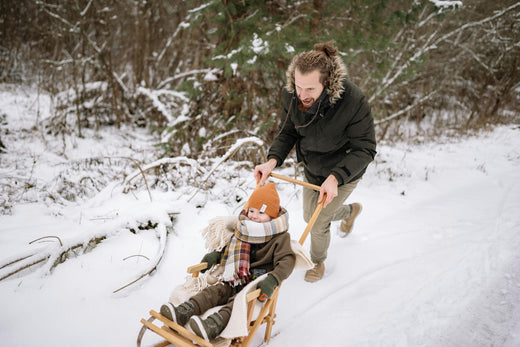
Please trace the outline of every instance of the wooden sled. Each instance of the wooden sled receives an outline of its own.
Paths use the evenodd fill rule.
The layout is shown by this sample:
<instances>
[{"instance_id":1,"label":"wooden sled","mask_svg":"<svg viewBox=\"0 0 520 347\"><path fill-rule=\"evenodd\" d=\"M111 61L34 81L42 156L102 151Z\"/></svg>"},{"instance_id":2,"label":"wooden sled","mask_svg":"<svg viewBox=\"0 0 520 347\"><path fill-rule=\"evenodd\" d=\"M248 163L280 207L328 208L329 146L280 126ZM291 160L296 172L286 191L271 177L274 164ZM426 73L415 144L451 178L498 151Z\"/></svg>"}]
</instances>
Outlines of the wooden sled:
<instances>
[{"instance_id":1,"label":"wooden sled","mask_svg":"<svg viewBox=\"0 0 520 347\"><path fill-rule=\"evenodd\" d=\"M179 325L163 316L159 313L153 310L150 311L150 318L147 320L141 318L142 327L138 335L137 342L137 346L140 347L145 332L149 329L166 340L155 345L155 347L161 347L169 345L180 347L188 347L201 346L206 347L229 346L241 346L245 347L249 345L261 325L266 324L264 340L267 344L270 341L272 329L275 322L276 314L276 307L280 286L276 287L272 295L266 302L255 319L253 319L253 311L255 303L260 293L260 288L246 295L247 307L247 317L248 335L231 339L226 339L219 337L210 342L203 339L184 327ZM303 245L313 225L322 209L325 198L319 203L316 208L299 241L300 245ZM279 174L271 173L270 176L316 190L320 190L320 187L312 184L287 177ZM192 276L197 277L199 272L207 267L207 263L201 263L188 268L188 273L192 274ZM162 327L156 326L153 322L157 319L162 323Z\"/></svg>"}]
</instances>

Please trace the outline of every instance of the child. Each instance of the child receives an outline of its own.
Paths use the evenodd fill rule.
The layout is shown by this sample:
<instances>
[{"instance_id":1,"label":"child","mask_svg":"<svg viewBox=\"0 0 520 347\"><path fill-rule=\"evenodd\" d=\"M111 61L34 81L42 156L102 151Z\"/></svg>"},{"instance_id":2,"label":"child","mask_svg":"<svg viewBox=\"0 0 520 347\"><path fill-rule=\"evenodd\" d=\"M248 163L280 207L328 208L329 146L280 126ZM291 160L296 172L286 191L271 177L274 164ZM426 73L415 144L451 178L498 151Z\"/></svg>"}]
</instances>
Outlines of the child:
<instances>
[{"instance_id":1,"label":"child","mask_svg":"<svg viewBox=\"0 0 520 347\"><path fill-rule=\"evenodd\" d=\"M185 302L176 307L169 303L161 306L160 312L163 316L183 326L188 323L194 332L199 336L209 341L214 339L222 332L229 322L235 296L251 281L263 274L268 274L266 278L259 282L257 288L261 288L261 293L258 299L264 301L271 296L275 288L292 273L295 263L295 255L291 248L290 236L288 232L288 212L284 209L280 208L279 197L274 184L270 182L263 186L255 189L246 205L246 210L242 211L233 236L222 252L214 251L205 255L201 261L209 263L207 269L218 263L223 267L221 282L205 288ZM224 305L219 311L212 314L205 319L198 317L209 309L220 305Z\"/></svg>"}]
</instances>

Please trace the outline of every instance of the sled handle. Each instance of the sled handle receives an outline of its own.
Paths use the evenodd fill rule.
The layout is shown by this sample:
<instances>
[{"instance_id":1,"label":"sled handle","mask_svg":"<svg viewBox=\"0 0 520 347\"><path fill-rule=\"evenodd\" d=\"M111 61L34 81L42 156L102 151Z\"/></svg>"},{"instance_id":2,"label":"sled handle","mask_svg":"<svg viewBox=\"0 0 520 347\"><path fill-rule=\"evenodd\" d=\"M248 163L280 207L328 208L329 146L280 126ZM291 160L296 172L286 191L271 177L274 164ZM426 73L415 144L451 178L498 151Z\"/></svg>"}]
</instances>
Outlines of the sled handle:
<instances>
[{"instance_id":1,"label":"sled handle","mask_svg":"<svg viewBox=\"0 0 520 347\"><path fill-rule=\"evenodd\" d=\"M295 179L282 175L271 172L270 175L272 177L287 181L288 182L298 184L307 188L313 189L318 191L320 190L320 186L319 186L306 182Z\"/></svg>"},{"instance_id":2,"label":"sled handle","mask_svg":"<svg viewBox=\"0 0 520 347\"><path fill-rule=\"evenodd\" d=\"M300 245L303 245L312 227L319 215L324 205L326 199L326 195L325 193L322 199L322 200L317 206L312 216L299 241Z\"/></svg>"},{"instance_id":3,"label":"sled handle","mask_svg":"<svg viewBox=\"0 0 520 347\"><path fill-rule=\"evenodd\" d=\"M326 198L326 193L324 195L321 202L317 206L299 241L300 244L303 245L312 227L319 215L324 205ZM282 175L271 172L270 176L292 183L298 184L304 187L318 191L321 190L319 186L306 182L295 179Z\"/></svg>"}]
</instances>

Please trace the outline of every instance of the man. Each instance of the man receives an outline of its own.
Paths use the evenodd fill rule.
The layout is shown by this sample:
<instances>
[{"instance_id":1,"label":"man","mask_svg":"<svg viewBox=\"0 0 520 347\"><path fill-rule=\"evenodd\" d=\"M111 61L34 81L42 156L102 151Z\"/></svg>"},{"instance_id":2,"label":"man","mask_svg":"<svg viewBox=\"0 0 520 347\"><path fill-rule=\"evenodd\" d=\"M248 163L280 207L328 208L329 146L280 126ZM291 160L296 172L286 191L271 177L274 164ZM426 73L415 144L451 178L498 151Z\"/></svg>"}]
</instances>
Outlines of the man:
<instances>
[{"instance_id":1,"label":"man","mask_svg":"<svg viewBox=\"0 0 520 347\"><path fill-rule=\"evenodd\" d=\"M258 183L263 184L273 169L281 165L295 144L298 162L303 162L305 180L320 187L319 193L304 187L303 194L303 209L305 222L309 221L316 206L325 197L324 207L311 231L311 259L316 264L314 268L306 272L305 279L311 283L322 279L325 269L324 263L330 242L330 226L332 221L341 221L340 230L344 237L351 231L354 220L361 211L361 204L357 203L347 205L343 204L357 185L376 153L376 143L373 119L369 105L361 90L348 79L345 65L339 56L333 42L314 45L314 50L295 55L286 73L287 81L283 96L283 108L281 116L281 128L268 153L268 161L255 167L254 175Z\"/></svg>"}]
</instances>

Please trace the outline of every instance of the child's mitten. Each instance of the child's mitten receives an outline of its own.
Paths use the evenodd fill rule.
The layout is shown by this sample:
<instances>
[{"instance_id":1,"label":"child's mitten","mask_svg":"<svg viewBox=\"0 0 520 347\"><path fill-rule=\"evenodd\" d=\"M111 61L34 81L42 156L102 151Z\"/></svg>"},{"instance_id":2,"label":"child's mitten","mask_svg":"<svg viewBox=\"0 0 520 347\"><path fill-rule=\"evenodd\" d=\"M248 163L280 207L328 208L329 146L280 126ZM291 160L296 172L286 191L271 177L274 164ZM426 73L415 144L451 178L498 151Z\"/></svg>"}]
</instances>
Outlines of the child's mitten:
<instances>
[{"instance_id":1,"label":"child's mitten","mask_svg":"<svg viewBox=\"0 0 520 347\"><path fill-rule=\"evenodd\" d=\"M213 252L208 253L202 258L201 262L205 262L208 264L206 269L200 271L203 273L219 262L220 262L221 256L221 252L217 251L213 251Z\"/></svg>"},{"instance_id":2,"label":"child's mitten","mask_svg":"<svg viewBox=\"0 0 520 347\"><path fill-rule=\"evenodd\" d=\"M258 283L257 288L261 289L261 292L259 297L258 298L259 301L263 302L267 299L273 294L275 287L279 284L277 279L271 274L268 274L267 277Z\"/></svg>"}]
</instances>

